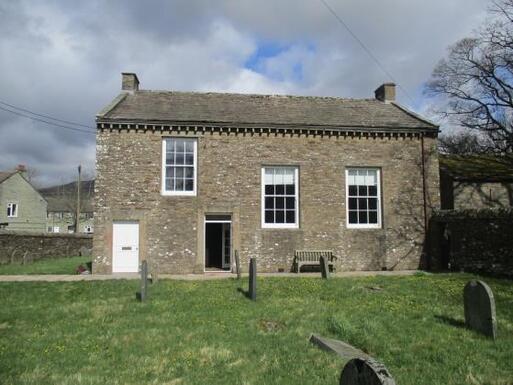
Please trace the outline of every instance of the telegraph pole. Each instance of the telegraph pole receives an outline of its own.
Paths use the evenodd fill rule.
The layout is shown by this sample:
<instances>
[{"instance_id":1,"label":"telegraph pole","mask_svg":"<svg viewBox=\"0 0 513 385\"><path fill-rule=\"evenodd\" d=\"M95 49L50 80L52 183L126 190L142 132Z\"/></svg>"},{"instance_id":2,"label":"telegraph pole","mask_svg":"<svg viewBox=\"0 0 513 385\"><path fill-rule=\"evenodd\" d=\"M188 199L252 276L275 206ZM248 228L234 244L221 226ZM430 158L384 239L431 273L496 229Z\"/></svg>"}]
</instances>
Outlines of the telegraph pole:
<instances>
[{"instance_id":1,"label":"telegraph pole","mask_svg":"<svg viewBox=\"0 0 513 385\"><path fill-rule=\"evenodd\" d=\"M76 212L75 229L75 233L79 234L79 226L80 206L80 194L81 174L81 165L79 165L78 168L77 190L77 201Z\"/></svg>"}]
</instances>

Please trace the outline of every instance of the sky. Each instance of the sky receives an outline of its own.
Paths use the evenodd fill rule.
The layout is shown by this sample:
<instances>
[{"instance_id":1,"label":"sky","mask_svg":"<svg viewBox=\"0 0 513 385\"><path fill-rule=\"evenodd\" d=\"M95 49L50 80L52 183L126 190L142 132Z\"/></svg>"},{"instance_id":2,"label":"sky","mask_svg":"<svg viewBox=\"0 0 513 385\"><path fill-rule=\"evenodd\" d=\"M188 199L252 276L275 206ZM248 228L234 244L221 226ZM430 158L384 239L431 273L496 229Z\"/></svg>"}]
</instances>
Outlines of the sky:
<instances>
[{"instance_id":1,"label":"sky","mask_svg":"<svg viewBox=\"0 0 513 385\"><path fill-rule=\"evenodd\" d=\"M421 92L436 63L447 53L448 46L469 35L484 22L489 3L485 0L325 0L380 63L386 74L319 0L149 0L71 1L67 0L19 1L0 0L0 101L34 112L83 125L72 127L93 131L89 133L49 125L0 110L0 170L9 170L22 163L35 172L37 185L45 186L67 182L75 178L77 166L81 164L86 177L94 177L95 141L95 115L121 92L121 72L137 72L142 89L308 95L365 98L373 97L375 89L384 82L395 80L399 85L398 102L430 118L433 102Z\"/></svg>"}]
</instances>

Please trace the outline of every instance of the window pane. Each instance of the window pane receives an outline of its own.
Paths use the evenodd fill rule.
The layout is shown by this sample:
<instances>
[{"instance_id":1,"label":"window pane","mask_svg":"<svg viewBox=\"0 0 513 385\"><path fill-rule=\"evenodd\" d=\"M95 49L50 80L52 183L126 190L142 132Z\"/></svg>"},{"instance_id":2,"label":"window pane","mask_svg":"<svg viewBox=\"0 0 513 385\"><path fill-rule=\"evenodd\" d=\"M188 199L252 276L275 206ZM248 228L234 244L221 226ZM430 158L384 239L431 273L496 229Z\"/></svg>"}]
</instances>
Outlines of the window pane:
<instances>
[{"instance_id":1,"label":"window pane","mask_svg":"<svg viewBox=\"0 0 513 385\"><path fill-rule=\"evenodd\" d=\"M265 194L268 195L274 195L274 186L272 185L266 185L265 188Z\"/></svg>"},{"instance_id":2,"label":"window pane","mask_svg":"<svg viewBox=\"0 0 513 385\"><path fill-rule=\"evenodd\" d=\"M176 181L176 185L175 190L178 191L183 191L184 189L184 184L183 179L180 178L179 180L177 177Z\"/></svg>"},{"instance_id":3,"label":"window pane","mask_svg":"<svg viewBox=\"0 0 513 385\"><path fill-rule=\"evenodd\" d=\"M165 189L168 191L172 191L173 189L173 179L171 178L166 178L166 179Z\"/></svg>"},{"instance_id":4,"label":"window pane","mask_svg":"<svg viewBox=\"0 0 513 385\"><path fill-rule=\"evenodd\" d=\"M358 186L358 195L361 196L367 196L367 187L365 186Z\"/></svg>"},{"instance_id":5,"label":"window pane","mask_svg":"<svg viewBox=\"0 0 513 385\"><path fill-rule=\"evenodd\" d=\"M285 211L283 210L277 210L275 213L275 223L285 223Z\"/></svg>"},{"instance_id":6,"label":"window pane","mask_svg":"<svg viewBox=\"0 0 513 385\"><path fill-rule=\"evenodd\" d=\"M182 154L185 150L185 141L180 139L176 139L176 151L177 153L182 152Z\"/></svg>"},{"instance_id":7,"label":"window pane","mask_svg":"<svg viewBox=\"0 0 513 385\"><path fill-rule=\"evenodd\" d=\"M178 165L183 165L184 163L184 154L182 153L176 153L176 159L175 164Z\"/></svg>"},{"instance_id":8,"label":"window pane","mask_svg":"<svg viewBox=\"0 0 513 385\"><path fill-rule=\"evenodd\" d=\"M377 218L377 211L369 211L369 223L373 224L377 224L378 223Z\"/></svg>"},{"instance_id":9,"label":"window pane","mask_svg":"<svg viewBox=\"0 0 513 385\"><path fill-rule=\"evenodd\" d=\"M193 181L194 183L193 179L186 179L185 182L185 190L188 191L193 191Z\"/></svg>"},{"instance_id":10,"label":"window pane","mask_svg":"<svg viewBox=\"0 0 513 385\"><path fill-rule=\"evenodd\" d=\"M174 159L175 153L173 152L166 152L166 164L174 164Z\"/></svg>"},{"instance_id":11,"label":"window pane","mask_svg":"<svg viewBox=\"0 0 513 385\"><path fill-rule=\"evenodd\" d=\"M189 140L185 141L185 151L191 153L193 153L194 149L194 142L192 140Z\"/></svg>"},{"instance_id":12,"label":"window pane","mask_svg":"<svg viewBox=\"0 0 513 385\"><path fill-rule=\"evenodd\" d=\"M265 171L264 183L267 185L269 185L273 184L273 169L271 168L266 168Z\"/></svg>"},{"instance_id":13,"label":"window pane","mask_svg":"<svg viewBox=\"0 0 513 385\"><path fill-rule=\"evenodd\" d=\"M367 209L367 199L365 198L359 198L358 201L358 209L362 210L363 209Z\"/></svg>"},{"instance_id":14,"label":"window pane","mask_svg":"<svg viewBox=\"0 0 513 385\"><path fill-rule=\"evenodd\" d=\"M193 165L194 161L194 157L192 153L187 153L185 156L185 164L189 165Z\"/></svg>"},{"instance_id":15,"label":"window pane","mask_svg":"<svg viewBox=\"0 0 513 385\"><path fill-rule=\"evenodd\" d=\"M185 169L185 177L188 178L193 178L194 176L194 168L192 167L187 167L183 168Z\"/></svg>"},{"instance_id":16,"label":"window pane","mask_svg":"<svg viewBox=\"0 0 513 385\"><path fill-rule=\"evenodd\" d=\"M349 188L349 195L352 196L356 196L357 194L357 186L353 185L350 185Z\"/></svg>"},{"instance_id":17,"label":"window pane","mask_svg":"<svg viewBox=\"0 0 513 385\"><path fill-rule=\"evenodd\" d=\"M377 196L377 186L369 186L369 192L369 196Z\"/></svg>"},{"instance_id":18,"label":"window pane","mask_svg":"<svg viewBox=\"0 0 513 385\"><path fill-rule=\"evenodd\" d=\"M358 211L358 223L361 224L366 224L368 223L367 212L368 211Z\"/></svg>"},{"instance_id":19,"label":"window pane","mask_svg":"<svg viewBox=\"0 0 513 385\"><path fill-rule=\"evenodd\" d=\"M369 209L374 210L378 209L377 208L377 198L369 198L368 201Z\"/></svg>"},{"instance_id":20,"label":"window pane","mask_svg":"<svg viewBox=\"0 0 513 385\"><path fill-rule=\"evenodd\" d=\"M295 198L291 198L287 197L286 200L286 208L289 209L294 209L295 207Z\"/></svg>"},{"instance_id":21,"label":"window pane","mask_svg":"<svg viewBox=\"0 0 513 385\"><path fill-rule=\"evenodd\" d=\"M368 185L376 185L377 183L377 170L367 170L366 183Z\"/></svg>"},{"instance_id":22,"label":"window pane","mask_svg":"<svg viewBox=\"0 0 513 385\"><path fill-rule=\"evenodd\" d=\"M268 210L266 210L265 213L265 223L274 223L274 211Z\"/></svg>"},{"instance_id":23,"label":"window pane","mask_svg":"<svg viewBox=\"0 0 513 385\"><path fill-rule=\"evenodd\" d=\"M281 209L285 208L284 207L285 202L285 198L281 197L277 197L276 199L275 197L276 207L276 208Z\"/></svg>"},{"instance_id":24,"label":"window pane","mask_svg":"<svg viewBox=\"0 0 513 385\"><path fill-rule=\"evenodd\" d=\"M183 178L184 174L184 168L182 167L176 167L175 172L176 177L179 179Z\"/></svg>"},{"instance_id":25,"label":"window pane","mask_svg":"<svg viewBox=\"0 0 513 385\"><path fill-rule=\"evenodd\" d=\"M275 186L276 191L276 195L284 195L285 191L284 185L282 184L280 184Z\"/></svg>"},{"instance_id":26,"label":"window pane","mask_svg":"<svg viewBox=\"0 0 513 385\"><path fill-rule=\"evenodd\" d=\"M364 185L365 183L365 176L360 169L359 171L358 169L358 174L355 178L355 184L358 185ZM363 172L365 172L364 170Z\"/></svg>"},{"instance_id":27,"label":"window pane","mask_svg":"<svg viewBox=\"0 0 513 385\"><path fill-rule=\"evenodd\" d=\"M283 171L283 183L286 184L293 184L294 182L294 170L289 168L282 169Z\"/></svg>"},{"instance_id":28,"label":"window pane","mask_svg":"<svg viewBox=\"0 0 513 385\"><path fill-rule=\"evenodd\" d=\"M352 210L356 210L357 208L357 198L349 198L349 209Z\"/></svg>"},{"instance_id":29,"label":"window pane","mask_svg":"<svg viewBox=\"0 0 513 385\"><path fill-rule=\"evenodd\" d=\"M166 177L170 178L173 177L174 177L174 167L166 167Z\"/></svg>"},{"instance_id":30,"label":"window pane","mask_svg":"<svg viewBox=\"0 0 513 385\"><path fill-rule=\"evenodd\" d=\"M355 180L356 170L348 170L348 179L347 184L349 185L353 185L355 184Z\"/></svg>"},{"instance_id":31,"label":"window pane","mask_svg":"<svg viewBox=\"0 0 513 385\"><path fill-rule=\"evenodd\" d=\"M287 210L286 213L286 223L295 223L295 211L291 210Z\"/></svg>"},{"instance_id":32,"label":"window pane","mask_svg":"<svg viewBox=\"0 0 513 385\"><path fill-rule=\"evenodd\" d=\"M285 187L285 191L287 195L294 195L295 193L295 185L293 184L287 184Z\"/></svg>"},{"instance_id":33,"label":"window pane","mask_svg":"<svg viewBox=\"0 0 513 385\"><path fill-rule=\"evenodd\" d=\"M265 200L265 209L273 209L274 207L274 198L270 197L266 197Z\"/></svg>"},{"instance_id":34,"label":"window pane","mask_svg":"<svg viewBox=\"0 0 513 385\"><path fill-rule=\"evenodd\" d=\"M358 223L357 220L357 211L349 211L349 222L350 224L354 224Z\"/></svg>"}]
</instances>

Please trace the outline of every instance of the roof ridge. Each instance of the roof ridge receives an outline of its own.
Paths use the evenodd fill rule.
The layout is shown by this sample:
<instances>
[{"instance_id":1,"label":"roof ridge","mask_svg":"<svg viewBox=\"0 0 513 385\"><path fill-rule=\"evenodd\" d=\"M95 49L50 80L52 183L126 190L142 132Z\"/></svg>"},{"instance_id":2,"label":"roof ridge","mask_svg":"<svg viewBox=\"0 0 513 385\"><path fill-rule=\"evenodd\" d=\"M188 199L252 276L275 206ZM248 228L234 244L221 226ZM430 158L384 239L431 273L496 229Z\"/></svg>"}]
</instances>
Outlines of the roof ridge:
<instances>
[{"instance_id":1,"label":"roof ridge","mask_svg":"<svg viewBox=\"0 0 513 385\"><path fill-rule=\"evenodd\" d=\"M380 102L376 99L371 97L367 98L356 98L336 96L305 95L283 94L265 94L253 93L231 92L207 91L191 91L169 90L136 90L133 95L144 93L174 94L193 95L210 95L217 96L215 95L240 96L268 98L286 98L309 99L317 99L338 100L357 101Z\"/></svg>"}]
</instances>

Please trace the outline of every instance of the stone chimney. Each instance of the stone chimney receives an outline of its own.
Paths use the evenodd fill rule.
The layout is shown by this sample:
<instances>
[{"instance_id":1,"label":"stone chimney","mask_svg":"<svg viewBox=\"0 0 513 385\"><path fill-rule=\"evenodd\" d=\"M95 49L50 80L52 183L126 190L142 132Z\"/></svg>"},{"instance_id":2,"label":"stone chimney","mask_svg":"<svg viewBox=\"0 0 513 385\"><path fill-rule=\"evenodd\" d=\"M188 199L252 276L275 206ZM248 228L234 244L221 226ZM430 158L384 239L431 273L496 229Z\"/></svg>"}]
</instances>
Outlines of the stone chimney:
<instances>
[{"instance_id":1,"label":"stone chimney","mask_svg":"<svg viewBox=\"0 0 513 385\"><path fill-rule=\"evenodd\" d=\"M384 83L375 90L375 97L376 99L386 103L393 102L395 101L396 91L395 89L396 87L395 83Z\"/></svg>"},{"instance_id":2,"label":"stone chimney","mask_svg":"<svg viewBox=\"0 0 513 385\"><path fill-rule=\"evenodd\" d=\"M139 89L139 81L137 75L134 73L127 73L123 72L122 75L122 90L124 91L131 92L138 91Z\"/></svg>"},{"instance_id":3,"label":"stone chimney","mask_svg":"<svg viewBox=\"0 0 513 385\"><path fill-rule=\"evenodd\" d=\"M16 166L15 170L21 174L22 176L26 177L27 175L27 170L25 165L21 164L20 164Z\"/></svg>"}]
</instances>

